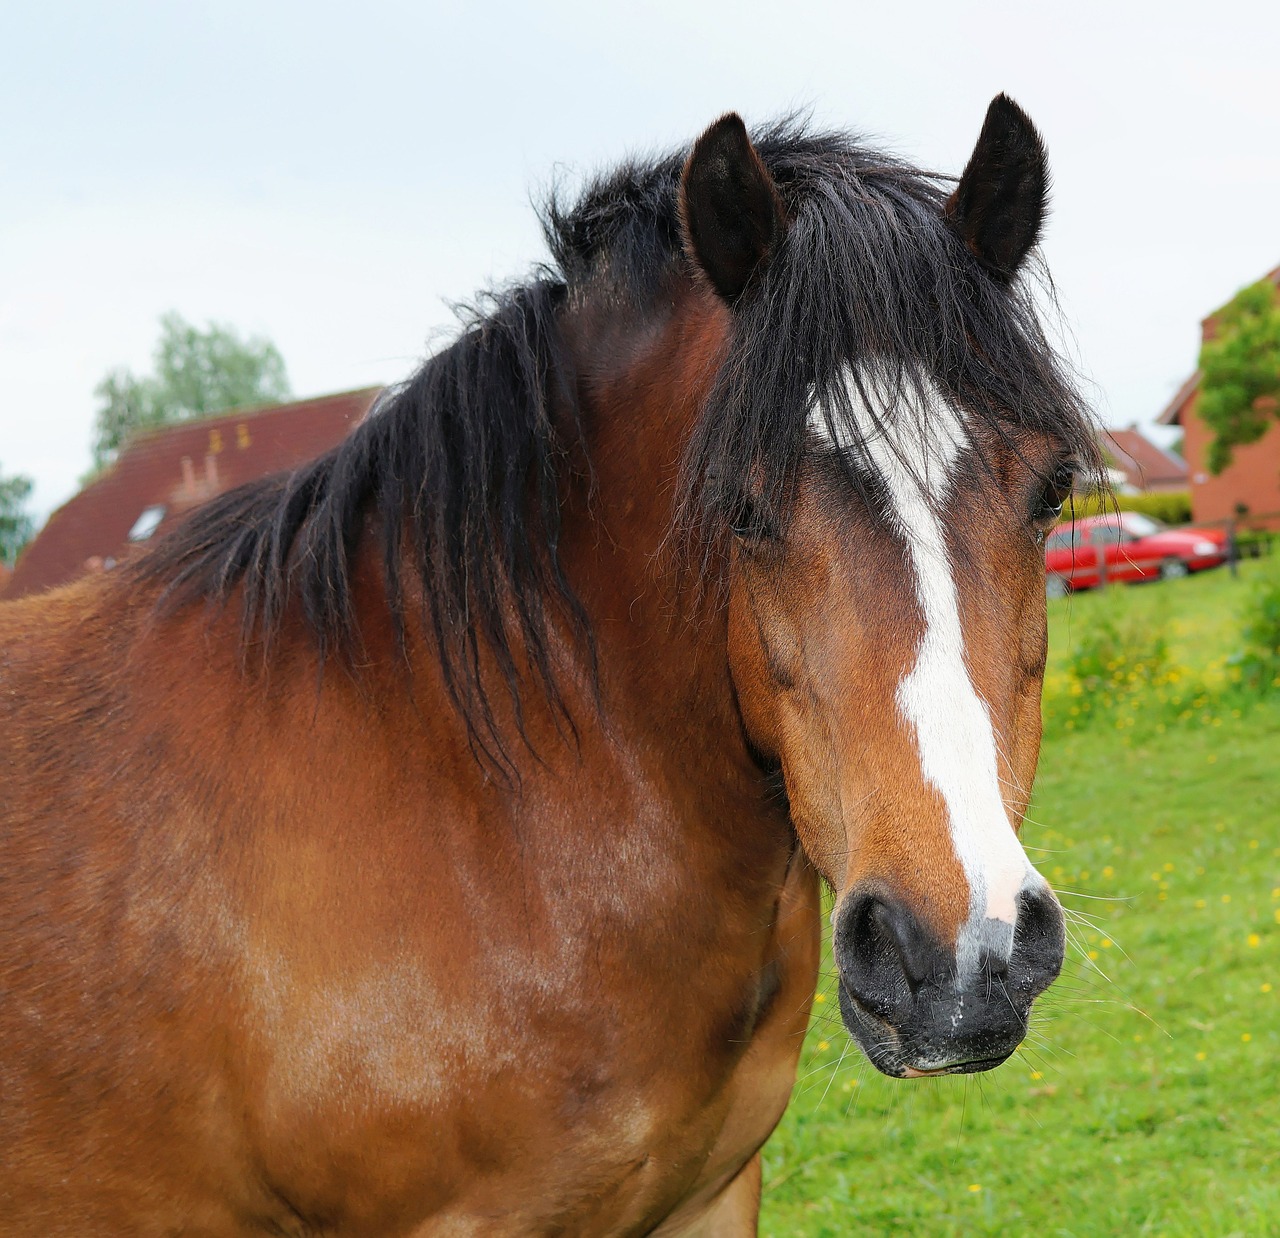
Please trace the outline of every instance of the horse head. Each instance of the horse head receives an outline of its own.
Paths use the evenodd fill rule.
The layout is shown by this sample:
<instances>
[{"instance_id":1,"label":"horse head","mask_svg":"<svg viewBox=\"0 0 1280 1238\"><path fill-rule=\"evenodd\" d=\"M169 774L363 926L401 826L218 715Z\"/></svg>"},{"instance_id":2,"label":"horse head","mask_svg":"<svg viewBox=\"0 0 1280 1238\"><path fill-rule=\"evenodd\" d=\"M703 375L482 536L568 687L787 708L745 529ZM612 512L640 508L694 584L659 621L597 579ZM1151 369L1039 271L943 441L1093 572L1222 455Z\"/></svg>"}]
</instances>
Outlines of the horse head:
<instances>
[{"instance_id":1,"label":"horse head","mask_svg":"<svg viewBox=\"0 0 1280 1238\"><path fill-rule=\"evenodd\" d=\"M680 203L686 253L733 318L727 356L686 464L703 497L693 522L721 515L731 531L727 554L729 662L747 738L762 764L781 774L798 838L834 892L833 941L843 1021L876 1067L893 1076L981 1071L1005 1061L1025 1036L1032 1001L1056 978L1063 961L1063 910L1018 841L1038 757L1047 637L1042 538L1057 519L1077 469L1092 466L1083 417L1040 332L1018 274L1037 240L1045 208L1047 169L1040 137L1020 109L1002 95L992 103L972 158L950 197L930 204L894 195L891 170L882 232L849 214L860 190L803 196L804 166L775 177L736 116L726 116L703 135L685 164Z\"/></svg>"}]
</instances>

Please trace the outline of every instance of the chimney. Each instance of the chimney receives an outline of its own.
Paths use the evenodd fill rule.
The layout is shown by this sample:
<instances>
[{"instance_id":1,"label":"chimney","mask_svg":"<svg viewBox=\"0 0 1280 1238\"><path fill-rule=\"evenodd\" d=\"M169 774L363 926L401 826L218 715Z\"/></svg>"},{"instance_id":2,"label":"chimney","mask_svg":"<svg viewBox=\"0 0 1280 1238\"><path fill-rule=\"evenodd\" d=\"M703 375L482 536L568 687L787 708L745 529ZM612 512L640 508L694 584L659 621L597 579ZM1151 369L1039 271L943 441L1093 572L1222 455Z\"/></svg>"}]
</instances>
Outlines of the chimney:
<instances>
[{"instance_id":1,"label":"chimney","mask_svg":"<svg viewBox=\"0 0 1280 1238\"><path fill-rule=\"evenodd\" d=\"M196 484L194 468L192 460L189 456L183 456L181 460L182 482L182 491L183 497L189 499L195 497Z\"/></svg>"},{"instance_id":2,"label":"chimney","mask_svg":"<svg viewBox=\"0 0 1280 1238\"><path fill-rule=\"evenodd\" d=\"M211 497L218 492L219 482L217 459L216 454L210 453L205 455L205 481L207 497Z\"/></svg>"}]
</instances>

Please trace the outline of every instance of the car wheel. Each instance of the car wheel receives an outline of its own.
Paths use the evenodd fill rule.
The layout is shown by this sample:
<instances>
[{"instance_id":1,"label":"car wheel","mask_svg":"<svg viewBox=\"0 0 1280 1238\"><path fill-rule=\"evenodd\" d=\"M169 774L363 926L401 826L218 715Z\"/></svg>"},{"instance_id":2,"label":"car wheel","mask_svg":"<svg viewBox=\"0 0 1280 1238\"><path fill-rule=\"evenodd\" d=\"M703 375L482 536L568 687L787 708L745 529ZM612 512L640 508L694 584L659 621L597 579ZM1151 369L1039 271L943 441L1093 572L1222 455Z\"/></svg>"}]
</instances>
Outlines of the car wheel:
<instances>
[{"instance_id":1,"label":"car wheel","mask_svg":"<svg viewBox=\"0 0 1280 1238\"><path fill-rule=\"evenodd\" d=\"M1047 599L1059 599L1067 596L1070 590L1067 580L1060 576L1051 574L1046 577L1045 591Z\"/></svg>"},{"instance_id":2,"label":"car wheel","mask_svg":"<svg viewBox=\"0 0 1280 1238\"><path fill-rule=\"evenodd\" d=\"M1163 561L1160 568L1160 579L1165 580L1179 579L1188 576L1189 568L1186 562L1177 558L1170 558Z\"/></svg>"}]
</instances>

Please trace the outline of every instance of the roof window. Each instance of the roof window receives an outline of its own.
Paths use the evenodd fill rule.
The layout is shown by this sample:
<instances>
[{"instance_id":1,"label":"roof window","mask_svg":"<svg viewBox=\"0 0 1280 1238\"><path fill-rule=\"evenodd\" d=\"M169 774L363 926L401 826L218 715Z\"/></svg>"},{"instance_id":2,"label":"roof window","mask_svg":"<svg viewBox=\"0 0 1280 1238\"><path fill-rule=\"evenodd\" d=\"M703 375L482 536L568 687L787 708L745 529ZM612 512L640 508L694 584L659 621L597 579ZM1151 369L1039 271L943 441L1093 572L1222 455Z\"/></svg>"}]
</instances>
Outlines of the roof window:
<instances>
[{"instance_id":1,"label":"roof window","mask_svg":"<svg viewBox=\"0 0 1280 1238\"><path fill-rule=\"evenodd\" d=\"M127 536L130 542L141 542L150 538L162 521L166 513L166 507L162 505L153 505L144 509L132 526Z\"/></svg>"}]
</instances>

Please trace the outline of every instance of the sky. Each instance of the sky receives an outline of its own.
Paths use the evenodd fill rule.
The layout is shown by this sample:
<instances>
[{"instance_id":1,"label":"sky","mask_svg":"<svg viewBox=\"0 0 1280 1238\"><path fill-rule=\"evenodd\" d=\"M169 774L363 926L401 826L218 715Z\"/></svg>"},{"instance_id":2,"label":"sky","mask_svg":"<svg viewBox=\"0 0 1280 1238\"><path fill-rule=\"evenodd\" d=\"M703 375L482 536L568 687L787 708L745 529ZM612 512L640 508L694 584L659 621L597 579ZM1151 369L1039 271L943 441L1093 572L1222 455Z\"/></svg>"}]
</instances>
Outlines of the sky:
<instances>
[{"instance_id":1,"label":"sky","mask_svg":"<svg viewBox=\"0 0 1280 1238\"><path fill-rule=\"evenodd\" d=\"M911 4L706 2L366 3L41 3L0 0L0 473L31 476L40 517L72 495L88 465L96 383L114 366L146 371L164 311L267 336L280 348L299 397L399 380L449 336L453 304L522 274L545 255L531 201L634 153L682 147L727 109L755 122L803 108L821 125L858 132L930 169L958 174L971 151L989 98L1003 89L1020 102L1044 134L1053 173L1053 210L1043 239L1073 357L1104 424L1148 423L1195 367L1199 319L1280 262L1280 4L1222 0L1215 3Z\"/></svg>"}]
</instances>

